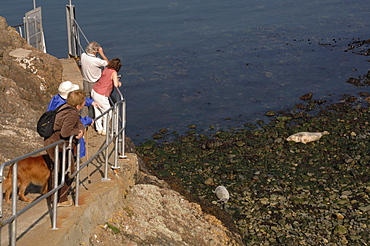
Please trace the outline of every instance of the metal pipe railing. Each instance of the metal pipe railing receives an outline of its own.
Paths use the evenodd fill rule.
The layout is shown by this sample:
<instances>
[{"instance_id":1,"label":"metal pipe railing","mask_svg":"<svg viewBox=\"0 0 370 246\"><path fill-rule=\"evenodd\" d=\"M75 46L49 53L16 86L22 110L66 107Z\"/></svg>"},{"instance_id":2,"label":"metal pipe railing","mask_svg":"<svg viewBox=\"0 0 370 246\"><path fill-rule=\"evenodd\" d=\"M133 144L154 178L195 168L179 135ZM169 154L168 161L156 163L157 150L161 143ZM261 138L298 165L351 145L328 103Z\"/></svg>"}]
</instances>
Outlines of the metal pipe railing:
<instances>
[{"instance_id":1,"label":"metal pipe railing","mask_svg":"<svg viewBox=\"0 0 370 246\"><path fill-rule=\"evenodd\" d=\"M116 87L115 86L115 91L119 96L119 101L113 102L111 98L110 99L112 104L117 105L117 107L115 110L117 113L117 125L121 127L117 134L119 136L118 139L117 145L115 145L119 147L118 142L121 142L121 152L117 152L120 159L122 159L126 158L124 146L125 146L125 136L126 116L126 101L120 90ZM120 74L119 77L120 79ZM118 103L120 104L115 104Z\"/></svg>"},{"instance_id":2,"label":"metal pipe railing","mask_svg":"<svg viewBox=\"0 0 370 246\"><path fill-rule=\"evenodd\" d=\"M70 0L70 4L66 6L67 30L69 55L73 57L78 57L84 52L84 48L82 47L80 39L80 34L82 35L88 45L89 42L86 36L78 24L75 18L74 11L74 6Z\"/></svg>"},{"instance_id":3,"label":"metal pipe railing","mask_svg":"<svg viewBox=\"0 0 370 246\"><path fill-rule=\"evenodd\" d=\"M84 37L85 41L87 44L90 43L89 41L80 27L76 20L77 19L73 19L73 22L76 26L80 34ZM80 48L81 51L84 51L84 49L81 44L79 37L78 39L78 44ZM77 35L75 35L75 38L77 38Z\"/></svg>"},{"instance_id":4,"label":"metal pipe railing","mask_svg":"<svg viewBox=\"0 0 370 246\"><path fill-rule=\"evenodd\" d=\"M119 147L118 140L122 138L121 150L124 154L124 130L126 116L121 114L126 111L120 110L120 108L126 108L126 102L118 88L117 90L120 96L120 100L118 101L110 108L94 120L107 116L109 124L106 124L107 129L105 144L92 156L84 163L80 166L80 144L77 140L76 163L76 171L71 174L72 152L72 143L74 136L70 137L68 147L63 139L59 141L17 158L4 163L0 165L0 229L9 224L9 241L10 245L15 245L17 238L16 234L17 230L17 220L20 215L26 212L41 201L53 196L53 201L51 217L52 225L52 230L57 230L57 212L58 190L63 187L65 180L65 176L68 172L71 178L76 177L76 189L75 206L79 206L80 171L100 155L104 150L106 156L104 164L104 177L100 180L105 181L109 181L108 175L109 159L109 145L114 142L114 165L111 166L112 169L120 168L117 163L117 155ZM51 148L55 148L55 156L54 175L54 187L48 192L42 195L22 209L17 212L17 200L18 202L17 186L18 162L29 157L37 155ZM4 180L4 168L12 165L13 170L12 191L12 215L4 220L3 219L3 191L2 184ZM62 154L62 159L60 164L59 160L59 145L63 143ZM62 165L61 172L59 172L60 168L59 164ZM62 175L59 182L58 175ZM112 117L108 116L112 113Z\"/></svg>"},{"instance_id":5,"label":"metal pipe railing","mask_svg":"<svg viewBox=\"0 0 370 246\"><path fill-rule=\"evenodd\" d=\"M54 194L54 199L53 210L51 218L53 227L51 228L56 230L57 218L57 192L64 184L64 176L59 185L58 182L59 158L59 145L63 143L63 154L66 150L66 145L64 139L40 149L4 163L0 167L0 179L3 184L4 178L4 168L12 165L12 207L12 212L11 216L4 220L1 220L1 227L2 229L5 225L9 225L9 245L15 245L16 241L17 223L17 218L21 215L26 212L40 202L50 196ZM17 178L18 174L18 162L27 158L35 155L45 151L51 148L55 148L55 163L57 163L54 167L54 178L55 176L54 188L45 194L39 197L31 203L19 211L17 211L17 202L18 194L17 190L18 182ZM0 202L0 215L3 219L3 197L2 184L0 186L1 199ZM65 170L65 158L63 157L62 165L62 169ZM63 170L62 174L63 176L65 172Z\"/></svg>"}]
</instances>

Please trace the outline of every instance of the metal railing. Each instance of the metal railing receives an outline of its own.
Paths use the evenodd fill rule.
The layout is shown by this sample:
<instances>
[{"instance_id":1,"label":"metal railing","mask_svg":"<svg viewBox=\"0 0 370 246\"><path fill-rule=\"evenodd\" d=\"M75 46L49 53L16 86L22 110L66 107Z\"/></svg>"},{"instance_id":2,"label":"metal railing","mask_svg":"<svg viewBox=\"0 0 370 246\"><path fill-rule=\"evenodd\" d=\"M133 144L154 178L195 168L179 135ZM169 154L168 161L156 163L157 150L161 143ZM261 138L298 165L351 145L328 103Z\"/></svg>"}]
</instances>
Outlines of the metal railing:
<instances>
[{"instance_id":1,"label":"metal railing","mask_svg":"<svg viewBox=\"0 0 370 246\"><path fill-rule=\"evenodd\" d=\"M71 147L74 136L70 137L68 145L62 140L49 145L27 154L4 163L0 167L0 232L8 224L9 234L9 245L16 245L17 237L17 221L21 215L27 212L38 203L48 198L53 196L53 202L47 201L48 208L51 218L52 226L52 230L57 229L57 210L58 212L57 202L58 190L62 188L65 182L65 176L68 172L71 178L75 177L75 206L79 206L80 173L83 169L105 151L104 174L101 181L109 181L108 175L109 159L109 147L113 142L114 146L114 164L110 167L113 169L118 169L118 158L125 158L125 135L126 113L126 101L119 90L116 88L119 98L110 108L101 115L93 120L95 121L108 114L112 114L112 117L107 117L109 122L105 125L107 134L104 145L84 163L80 165L80 144L77 140L76 163L76 171L70 174L73 153ZM53 188L45 194L40 196L25 207L17 212L18 193L17 189L18 183L17 179L18 175L18 162L32 156L38 155L53 147L55 150L54 183ZM5 178L4 169L9 166L12 168L12 190L11 215L5 219L3 212L3 185ZM59 162L59 144L63 144L62 153L63 153L61 162ZM58 171L62 170L61 174L61 179L58 183ZM66 170L66 164L68 164L68 168ZM62 165L62 169L58 168Z\"/></svg>"},{"instance_id":2,"label":"metal railing","mask_svg":"<svg viewBox=\"0 0 370 246\"><path fill-rule=\"evenodd\" d=\"M73 57L76 58L80 57L83 52L84 52L84 48L82 47L80 39L80 35L82 35L86 43L89 44L89 42L87 38L78 24L75 18L75 9L73 4L72 6L72 1L70 0L68 5L66 5L66 15L67 31L68 47L68 51L69 57Z\"/></svg>"},{"instance_id":3,"label":"metal railing","mask_svg":"<svg viewBox=\"0 0 370 246\"><path fill-rule=\"evenodd\" d=\"M42 19L42 14L41 7L35 7L35 1L34 3L34 9L31 10L25 13L25 15L23 18L23 24L12 26L13 27L18 30L20 36L26 40L28 44L29 44L34 47L41 50L46 53L46 46L43 28Z\"/></svg>"},{"instance_id":4,"label":"metal railing","mask_svg":"<svg viewBox=\"0 0 370 246\"><path fill-rule=\"evenodd\" d=\"M16 29L17 29L20 36L20 37L24 38L23 33L22 27L23 29L24 27L24 23L20 24L17 25L13 26L12 27Z\"/></svg>"}]
</instances>

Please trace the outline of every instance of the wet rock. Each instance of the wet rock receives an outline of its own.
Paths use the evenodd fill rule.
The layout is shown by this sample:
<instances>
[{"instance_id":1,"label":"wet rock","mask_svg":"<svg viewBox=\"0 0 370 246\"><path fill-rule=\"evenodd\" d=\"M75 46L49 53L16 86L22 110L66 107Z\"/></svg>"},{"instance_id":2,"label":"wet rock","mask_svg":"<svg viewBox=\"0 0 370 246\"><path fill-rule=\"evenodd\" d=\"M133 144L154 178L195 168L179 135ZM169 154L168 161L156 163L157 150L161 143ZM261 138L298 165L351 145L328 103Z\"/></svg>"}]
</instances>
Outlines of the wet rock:
<instances>
[{"instance_id":1,"label":"wet rock","mask_svg":"<svg viewBox=\"0 0 370 246\"><path fill-rule=\"evenodd\" d=\"M344 219L344 216L343 215L339 213L335 213L333 216L335 217L333 218L340 219Z\"/></svg>"},{"instance_id":2,"label":"wet rock","mask_svg":"<svg viewBox=\"0 0 370 246\"><path fill-rule=\"evenodd\" d=\"M370 211L370 205L366 206L364 206L357 208L363 212L367 212Z\"/></svg>"},{"instance_id":3,"label":"wet rock","mask_svg":"<svg viewBox=\"0 0 370 246\"><path fill-rule=\"evenodd\" d=\"M224 143L220 140L216 139L211 139L207 140L203 145L202 143L202 148L205 149L213 149L221 147L223 144Z\"/></svg>"},{"instance_id":4,"label":"wet rock","mask_svg":"<svg viewBox=\"0 0 370 246\"><path fill-rule=\"evenodd\" d=\"M346 227L342 225L338 225L334 230L334 233L340 235L342 235L347 234L347 230L348 231Z\"/></svg>"},{"instance_id":5,"label":"wet rock","mask_svg":"<svg viewBox=\"0 0 370 246\"><path fill-rule=\"evenodd\" d=\"M211 178L208 178L204 183L204 184L209 185L213 184L214 182L213 178L209 177Z\"/></svg>"},{"instance_id":6,"label":"wet rock","mask_svg":"<svg viewBox=\"0 0 370 246\"><path fill-rule=\"evenodd\" d=\"M298 98L302 99L300 100L308 100L312 98L313 96L313 94L312 93L308 93Z\"/></svg>"},{"instance_id":7,"label":"wet rock","mask_svg":"<svg viewBox=\"0 0 370 246\"><path fill-rule=\"evenodd\" d=\"M276 112L272 111L268 111L264 114L267 116L275 116L276 114Z\"/></svg>"}]
</instances>

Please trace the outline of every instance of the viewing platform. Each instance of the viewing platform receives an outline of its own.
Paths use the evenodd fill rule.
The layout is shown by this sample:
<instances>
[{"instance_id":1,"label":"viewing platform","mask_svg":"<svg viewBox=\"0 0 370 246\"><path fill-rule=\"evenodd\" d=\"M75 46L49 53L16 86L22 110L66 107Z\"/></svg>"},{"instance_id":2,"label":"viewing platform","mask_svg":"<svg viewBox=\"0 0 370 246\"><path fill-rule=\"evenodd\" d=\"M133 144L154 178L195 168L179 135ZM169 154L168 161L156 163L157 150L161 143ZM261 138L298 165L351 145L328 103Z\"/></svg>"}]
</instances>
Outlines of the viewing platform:
<instances>
[{"instance_id":1,"label":"viewing platform","mask_svg":"<svg viewBox=\"0 0 370 246\"><path fill-rule=\"evenodd\" d=\"M52 229L51 212L47 205L47 201L43 200L17 218L17 230L16 234L17 240L16 245L27 246L31 246L35 245L44 246L89 245L88 241L92 232L96 226L106 223L118 207L128 189L135 184L134 177L138 170L138 160L136 154L132 153L125 153L126 158L122 159L118 159L118 170L109 168L114 165L114 143L110 143L108 150L108 179L104 179L104 175L106 155L105 150L101 153L87 166L80 173L80 184L78 206L64 207L59 207L57 213L57 229ZM86 162L89 158L97 153L106 143L106 136L98 135L91 126L85 133L86 153L86 157L81 158L80 165ZM63 81L69 80L83 88L83 80L78 66L74 58L60 60L63 66ZM9 245L9 226L7 225L1 228L1 236L0 245ZM40 194L37 186L30 185L25 195L32 200L36 199ZM4 203L4 220L11 215L11 204ZM19 200L17 202L17 210L20 210L30 203ZM72 185L71 197L75 203L75 181Z\"/></svg>"}]
</instances>

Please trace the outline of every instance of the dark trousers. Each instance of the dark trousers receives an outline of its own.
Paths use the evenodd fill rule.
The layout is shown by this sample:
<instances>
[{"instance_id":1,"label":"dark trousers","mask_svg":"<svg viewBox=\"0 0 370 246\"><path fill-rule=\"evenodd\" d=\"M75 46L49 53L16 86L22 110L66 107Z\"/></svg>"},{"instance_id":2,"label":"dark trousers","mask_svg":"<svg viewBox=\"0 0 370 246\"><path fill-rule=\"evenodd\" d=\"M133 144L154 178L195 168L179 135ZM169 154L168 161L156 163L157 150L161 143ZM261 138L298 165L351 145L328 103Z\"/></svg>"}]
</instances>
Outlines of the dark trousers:
<instances>
[{"instance_id":1,"label":"dark trousers","mask_svg":"<svg viewBox=\"0 0 370 246\"><path fill-rule=\"evenodd\" d=\"M83 117L87 116L93 119L95 118L94 113L94 111L93 106L86 106L88 107L84 107L81 111L81 116ZM91 93L92 87L93 87L95 83L89 82L85 80L83 80L83 85L85 93L86 91L86 96L90 98L91 98Z\"/></svg>"},{"instance_id":2,"label":"dark trousers","mask_svg":"<svg viewBox=\"0 0 370 246\"><path fill-rule=\"evenodd\" d=\"M58 192L58 203L63 202L68 200L68 192L70 188L73 181L73 178L69 178L69 174L65 174L65 182L63 186ZM54 171L55 165L53 160L49 155L45 155L44 158L50 171L50 175L48 181L48 191L52 190L54 187ZM62 166L60 163L59 167L58 174L58 183L60 183L62 179L61 175L62 173ZM62 152L60 152L59 155L59 160L61 164L63 156ZM73 173L75 169L74 166L73 157L72 160L72 165L71 170ZM51 196L50 201L54 200ZM66 164L66 170L68 167L66 162Z\"/></svg>"}]
</instances>

